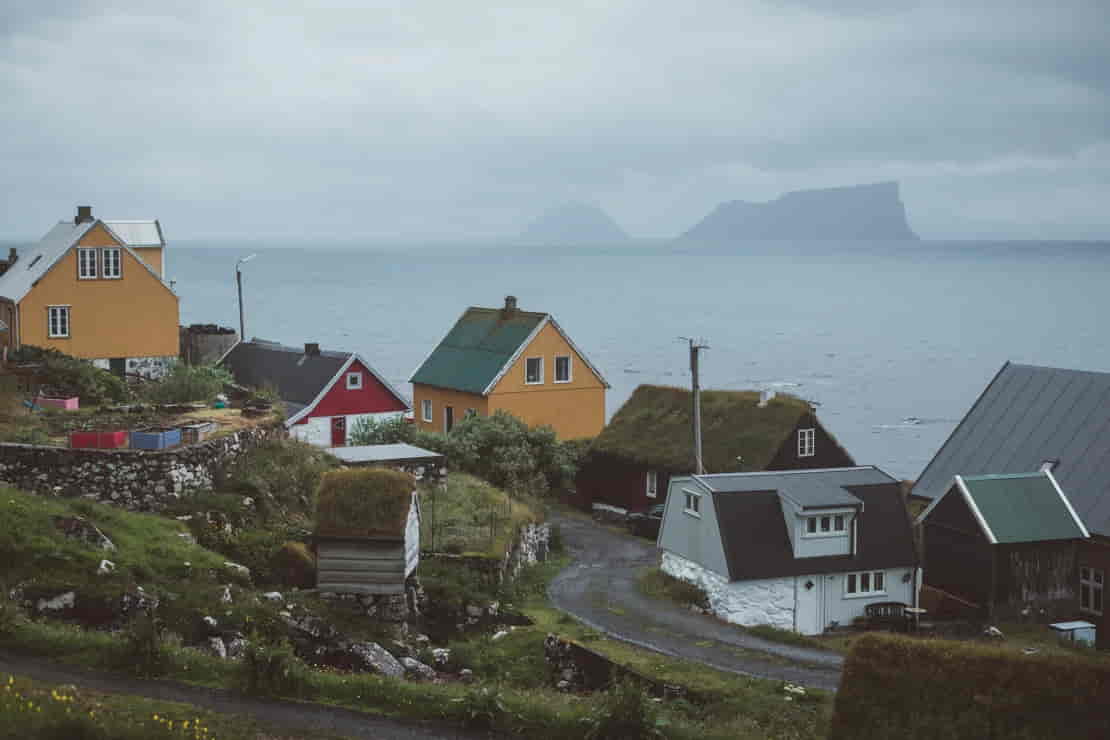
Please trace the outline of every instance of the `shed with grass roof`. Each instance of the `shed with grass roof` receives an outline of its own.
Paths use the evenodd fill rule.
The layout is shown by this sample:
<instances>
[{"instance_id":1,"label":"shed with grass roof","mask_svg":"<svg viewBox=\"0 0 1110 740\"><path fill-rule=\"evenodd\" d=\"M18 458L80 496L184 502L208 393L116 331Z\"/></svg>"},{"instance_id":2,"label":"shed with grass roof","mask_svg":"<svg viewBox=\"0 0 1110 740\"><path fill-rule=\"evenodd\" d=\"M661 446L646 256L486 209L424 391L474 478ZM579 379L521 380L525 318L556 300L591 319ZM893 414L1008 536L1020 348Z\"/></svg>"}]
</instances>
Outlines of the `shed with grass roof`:
<instances>
[{"instance_id":1,"label":"shed with grass roof","mask_svg":"<svg viewBox=\"0 0 1110 740\"><path fill-rule=\"evenodd\" d=\"M622 513L642 511L662 502L672 476L693 473L692 393L689 389L641 384L590 446L576 480L579 503L587 507L612 509ZM855 466L855 461L821 424L811 403L791 395L734 390L708 390L700 392L704 465L706 473L720 473L846 467Z\"/></svg>"},{"instance_id":2,"label":"shed with grass roof","mask_svg":"<svg viewBox=\"0 0 1110 740\"><path fill-rule=\"evenodd\" d=\"M317 587L323 592L377 595L399 595L405 593L406 581L419 564L420 512L415 479L409 473L383 468L334 470L324 474L319 487L314 540L317 552Z\"/></svg>"}]
</instances>

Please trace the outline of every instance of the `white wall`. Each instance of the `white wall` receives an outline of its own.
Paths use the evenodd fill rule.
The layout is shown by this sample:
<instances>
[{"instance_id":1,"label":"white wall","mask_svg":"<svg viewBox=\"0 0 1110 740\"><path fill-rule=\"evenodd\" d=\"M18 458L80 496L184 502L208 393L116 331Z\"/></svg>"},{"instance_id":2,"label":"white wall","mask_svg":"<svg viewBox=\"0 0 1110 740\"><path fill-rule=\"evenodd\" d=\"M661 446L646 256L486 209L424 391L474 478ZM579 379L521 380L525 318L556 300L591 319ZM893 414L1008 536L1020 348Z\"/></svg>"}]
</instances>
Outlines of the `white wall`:
<instances>
[{"instance_id":1,"label":"white wall","mask_svg":"<svg viewBox=\"0 0 1110 740\"><path fill-rule=\"evenodd\" d=\"M845 591L846 573L840 573L809 577L824 578L825 624L835 621L842 626L849 625L855 617L863 616L866 604L894 601L902 602L911 606L915 604L913 568L884 569L884 593L846 598ZM908 573L910 577L906 583L902 580Z\"/></svg>"},{"instance_id":2,"label":"white wall","mask_svg":"<svg viewBox=\"0 0 1110 740\"><path fill-rule=\"evenodd\" d=\"M729 583L726 578L674 553L665 550L662 555L662 570L676 578L698 586L708 593L710 607L714 614L728 622L748 626L764 624L788 630L794 630L795 589L793 577L740 581Z\"/></svg>"},{"instance_id":3,"label":"white wall","mask_svg":"<svg viewBox=\"0 0 1110 740\"><path fill-rule=\"evenodd\" d=\"M332 417L310 417L305 424L295 424L290 427L290 435L295 438L320 447L332 447L331 434ZM381 413L374 413L346 415L346 430L349 438L354 429L356 423L361 419L370 418L380 421L400 417L405 412L385 412Z\"/></svg>"},{"instance_id":4,"label":"white wall","mask_svg":"<svg viewBox=\"0 0 1110 740\"><path fill-rule=\"evenodd\" d=\"M420 530L419 501L416 493L414 491L405 528L405 574L406 578L415 570L419 563L420 547Z\"/></svg>"}]
</instances>

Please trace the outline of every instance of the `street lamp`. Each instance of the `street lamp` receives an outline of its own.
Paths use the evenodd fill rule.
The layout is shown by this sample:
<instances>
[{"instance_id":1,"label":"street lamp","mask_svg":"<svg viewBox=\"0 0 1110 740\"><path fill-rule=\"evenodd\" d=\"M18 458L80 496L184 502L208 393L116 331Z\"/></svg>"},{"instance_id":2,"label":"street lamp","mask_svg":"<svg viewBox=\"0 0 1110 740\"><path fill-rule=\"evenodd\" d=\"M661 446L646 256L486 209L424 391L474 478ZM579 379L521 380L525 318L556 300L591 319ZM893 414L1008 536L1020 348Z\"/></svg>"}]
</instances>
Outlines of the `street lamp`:
<instances>
[{"instance_id":1,"label":"street lamp","mask_svg":"<svg viewBox=\"0 0 1110 740\"><path fill-rule=\"evenodd\" d=\"M245 257L239 259L236 263L236 278L238 293L239 321L240 327L240 341L246 341L244 322L244 318L242 292L242 285L240 265L244 264L255 258L257 255L253 253Z\"/></svg>"}]
</instances>

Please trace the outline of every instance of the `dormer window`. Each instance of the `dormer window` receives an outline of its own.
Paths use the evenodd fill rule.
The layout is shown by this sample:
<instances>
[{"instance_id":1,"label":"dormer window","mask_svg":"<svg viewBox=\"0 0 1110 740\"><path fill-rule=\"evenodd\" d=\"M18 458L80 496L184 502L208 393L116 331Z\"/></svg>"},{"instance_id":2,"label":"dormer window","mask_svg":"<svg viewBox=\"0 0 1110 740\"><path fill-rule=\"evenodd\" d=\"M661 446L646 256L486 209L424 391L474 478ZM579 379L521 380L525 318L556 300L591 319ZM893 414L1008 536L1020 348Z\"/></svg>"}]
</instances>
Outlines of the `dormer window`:
<instances>
[{"instance_id":1,"label":"dormer window","mask_svg":"<svg viewBox=\"0 0 1110 740\"><path fill-rule=\"evenodd\" d=\"M798 457L809 457L815 455L815 428L803 429L798 431Z\"/></svg>"},{"instance_id":2,"label":"dormer window","mask_svg":"<svg viewBox=\"0 0 1110 740\"><path fill-rule=\"evenodd\" d=\"M835 515L833 518L834 531L843 532L845 528L845 519L844 515Z\"/></svg>"},{"instance_id":3,"label":"dormer window","mask_svg":"<svg viewBox=\"0 0 1110 740\"><path fill-rule=\"evenodd\" d=\"M829 515L804 516L804 537L833 537L846 535L849 518L849 514L829 514Z\"/></svg>"}]
</instances>

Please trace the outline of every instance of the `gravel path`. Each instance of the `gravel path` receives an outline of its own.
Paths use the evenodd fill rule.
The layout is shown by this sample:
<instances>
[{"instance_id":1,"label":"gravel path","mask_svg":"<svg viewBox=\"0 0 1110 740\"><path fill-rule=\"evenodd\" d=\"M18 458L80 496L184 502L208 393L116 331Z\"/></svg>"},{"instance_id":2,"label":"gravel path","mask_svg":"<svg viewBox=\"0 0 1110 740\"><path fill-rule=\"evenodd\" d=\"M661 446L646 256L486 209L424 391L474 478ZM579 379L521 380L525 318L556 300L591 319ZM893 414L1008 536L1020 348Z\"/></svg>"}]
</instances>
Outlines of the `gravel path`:
<instances>
[{"instance_id":1,"label":"gravel path","mask_svg":"<svg viewBox=\"0 0 1110 740\"><path fill-rule=\"evenodd\" d=\"M636 586L642 568L658 565L658 552L651 541L615 533L587 519L560 514L552 519L560 528L564 540L575 560L553 580L548 590L553 606L574 616L587 625L612 637L668 655L694 660L725 671L764 678L783 680L816 688L836 690L844 658L836 653L764 640L704 615L694 613L675 604L648 598Z\"/></svg>"},{"instance_id":2,"label":"gravel path","mask_svg":"<svg viewBox=\"0 0 1110 740\"><path fill-rule=\"evenodd\" d=\"M346 709L324 705L252 698L223 690L188 685L169 681L153 681L127 677L52 663L48 660L0 652L0 673L8 673L46 682L68 684L107 693L126 694L158 700L185 703L220 713L248 716L270 727L303 733L323 733L348 737L383 740L451 740L459 738L475 739L488 736L430 723L402 722Z\"/></svg>"}]
</instances>

